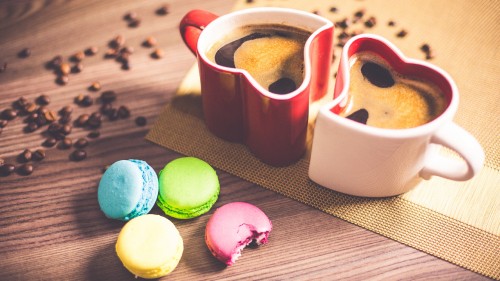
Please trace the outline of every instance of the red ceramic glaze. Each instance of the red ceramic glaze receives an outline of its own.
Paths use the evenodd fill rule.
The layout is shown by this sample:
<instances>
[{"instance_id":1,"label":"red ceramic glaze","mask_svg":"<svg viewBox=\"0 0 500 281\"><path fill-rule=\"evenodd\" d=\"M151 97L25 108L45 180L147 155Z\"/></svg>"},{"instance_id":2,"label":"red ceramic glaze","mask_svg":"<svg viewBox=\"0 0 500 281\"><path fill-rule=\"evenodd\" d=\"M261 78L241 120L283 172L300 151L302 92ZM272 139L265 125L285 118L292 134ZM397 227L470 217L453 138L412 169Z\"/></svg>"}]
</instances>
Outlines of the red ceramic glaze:
<instances>
[{"instance_id":1,"label":"red ceramic glaze","mask_svg":"<svg viewBox=\"0 0 500 281\"><path fill-rule=\"evenodd\" d=\"M220 17L206 11L194 10L187 13L180 23L181 36L188 47L197 57L199 68L204 119L209 130L217 136L226 140L246 144L256 157L264 162L274 166L283 166L291 164L301 158L306 150L306 140L310 102L320 99L327 93L331 61L333 50L333 25L330 21L313 14L290 9L276 8L255 8L236 12ZM216 42L211 42L213 36L225 32L217 29L229 29L228 24L235 23L234 27L251 24L282 23L293 26L309 28L312 33L305 45L304 82L296 91L283 95L274 94L261 87L246 71L220 66L207 59L204 53L208 46ZM200 39L205 30L209 30L206 38Z\"/></svg>"}]
</instances>

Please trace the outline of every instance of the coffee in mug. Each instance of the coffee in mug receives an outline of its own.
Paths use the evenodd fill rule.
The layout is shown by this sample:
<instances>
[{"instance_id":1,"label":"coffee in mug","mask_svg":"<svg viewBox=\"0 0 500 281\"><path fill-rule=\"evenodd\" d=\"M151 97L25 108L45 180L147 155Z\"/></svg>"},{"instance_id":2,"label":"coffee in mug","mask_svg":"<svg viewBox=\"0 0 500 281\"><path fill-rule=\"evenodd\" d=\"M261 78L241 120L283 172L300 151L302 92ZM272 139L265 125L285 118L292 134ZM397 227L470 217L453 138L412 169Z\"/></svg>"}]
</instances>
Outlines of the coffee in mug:
<instances>
[{"instance_id":1,"label":"coffee in mug","mask_svg":"<svg viewBox=\"0 0 500 281\"><path fill-rule=\"evenodd\" d=\"M447 106L445 96L438 87L431 82L412 77L403 76L392 69L386 61L379 56L369 51L363 51L351 57L350 81L348 93L349 97L347 104L340 113L340 116L374 127L393 129L400 129L416 127L431 121L443 113Z\"/></svg>"},{"instance_id":2,"label":"coffee in mug","mask_svg":"<svg viewBox=\"0 0 500 281\"><path fill-rule=\"evenodd\" d=\"M214 44L207 53L207 57L218 65L246 70L261 86L273 93L278 94L286 94L294 91L302 84L304 77L304 49L305 43L311 34L311 32L295 27L275 24L263 24L261 25L249 25L238 28Z\"/></svg>"}]
</instances>

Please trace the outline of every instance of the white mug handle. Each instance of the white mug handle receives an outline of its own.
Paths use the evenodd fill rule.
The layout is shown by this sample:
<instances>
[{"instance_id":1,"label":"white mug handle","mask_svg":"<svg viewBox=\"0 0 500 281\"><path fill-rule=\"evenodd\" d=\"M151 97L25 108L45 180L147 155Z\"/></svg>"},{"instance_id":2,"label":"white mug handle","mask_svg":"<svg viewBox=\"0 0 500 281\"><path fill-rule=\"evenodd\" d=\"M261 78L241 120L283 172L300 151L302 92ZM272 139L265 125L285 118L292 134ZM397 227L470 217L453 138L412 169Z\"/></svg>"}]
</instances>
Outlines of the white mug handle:
<instances>
[{"instance_id":1,"label":"white mug handle","mask_svg":"<svg viewBox=\"0 0 500 281\"><path fill-rule=\"evenodd\" d=\"M424 165L420 173L421 178L428 179L434 175L458 181L464 181L470 179L479 172L483 165L485 157L484 151L478 142L469 132L452 122L441 128L431 137L430 144L438 144L450 148L460 155L462 159L453 158L442 155L436 150L429 152L424 161Z\"/></svg>"}]
</instances>

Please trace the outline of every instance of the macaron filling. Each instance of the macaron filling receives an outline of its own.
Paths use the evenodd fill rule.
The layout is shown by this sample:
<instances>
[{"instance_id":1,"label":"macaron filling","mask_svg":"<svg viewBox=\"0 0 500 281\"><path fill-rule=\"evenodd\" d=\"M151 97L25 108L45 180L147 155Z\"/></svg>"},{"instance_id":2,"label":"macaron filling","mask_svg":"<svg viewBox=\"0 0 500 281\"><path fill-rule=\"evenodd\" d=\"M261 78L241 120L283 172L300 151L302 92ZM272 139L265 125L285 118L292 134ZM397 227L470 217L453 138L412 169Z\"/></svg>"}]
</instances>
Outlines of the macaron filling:
<instances>
[{"instance_id":1,"label":"macaron filling","mask_svg":"<svg viewBox=\"0 0 500 281\"><path fill-rule=\"evenodd\" d=\"M176 218L182 219L186 219L196 217L201 215L209 211L218 199L219 192L215 193L206 203L200 206L189 209L176 208L170 205L162 198L161 193L158 197L157 203L159 206L166 214Z\"/></svg>"}]
</instances>

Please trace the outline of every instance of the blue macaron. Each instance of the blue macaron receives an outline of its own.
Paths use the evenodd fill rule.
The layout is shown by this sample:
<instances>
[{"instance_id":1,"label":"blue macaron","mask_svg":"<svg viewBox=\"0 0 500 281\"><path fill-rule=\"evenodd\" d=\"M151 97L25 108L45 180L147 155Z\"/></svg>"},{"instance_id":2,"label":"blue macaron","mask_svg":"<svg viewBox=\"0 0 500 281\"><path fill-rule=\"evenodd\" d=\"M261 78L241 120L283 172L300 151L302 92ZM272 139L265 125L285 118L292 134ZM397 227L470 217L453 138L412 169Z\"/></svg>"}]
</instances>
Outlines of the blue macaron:
<instances>
[{"instance_id":1,"label":"blue macaron","mask_svg":"<svg viewBox=\"0 0 500 281\"><path fill-rule=\"evenodd\" d=\"M98 189L98 201L101 209L108 218L126 221L149 212L156 202L158 194L158 178L156 173L153 168L144 161L140 160L131 159L129 160L120 160L112 164L104 173L100 181Z\"/></svg>"}]
</instances>

